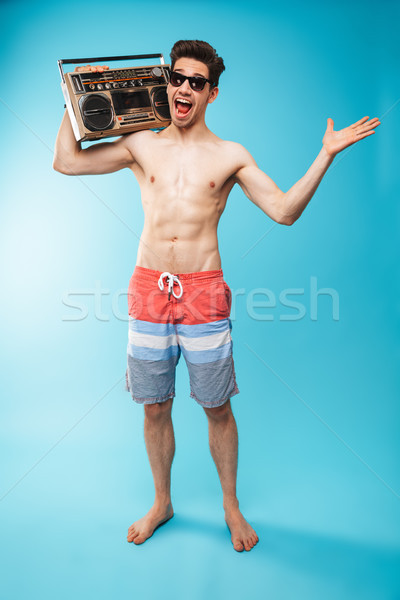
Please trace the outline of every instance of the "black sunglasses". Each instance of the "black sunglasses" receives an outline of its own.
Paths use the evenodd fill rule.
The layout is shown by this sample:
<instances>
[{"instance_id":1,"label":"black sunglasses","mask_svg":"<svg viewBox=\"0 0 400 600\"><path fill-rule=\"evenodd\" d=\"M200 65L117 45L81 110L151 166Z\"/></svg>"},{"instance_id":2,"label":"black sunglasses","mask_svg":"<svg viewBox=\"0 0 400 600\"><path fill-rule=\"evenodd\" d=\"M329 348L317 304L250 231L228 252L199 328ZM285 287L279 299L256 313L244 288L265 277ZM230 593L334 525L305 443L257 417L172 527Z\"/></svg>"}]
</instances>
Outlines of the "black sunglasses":
<instances>
[{"instance_id":1,"label":"black sunglasses","mask_svg":"<svg viewBox=\"0 0 400 600\"><path fill-rule=\"evenodd\" d=\"M207 82L212 86L216 85L211 81L203 77L199 76L188 77L180 73L175 71L170 71L170 82L172 86L177 87L181 86L187 79L192 90L197 91L202 91L204 88Z\"/></svg>"}]
</instances>

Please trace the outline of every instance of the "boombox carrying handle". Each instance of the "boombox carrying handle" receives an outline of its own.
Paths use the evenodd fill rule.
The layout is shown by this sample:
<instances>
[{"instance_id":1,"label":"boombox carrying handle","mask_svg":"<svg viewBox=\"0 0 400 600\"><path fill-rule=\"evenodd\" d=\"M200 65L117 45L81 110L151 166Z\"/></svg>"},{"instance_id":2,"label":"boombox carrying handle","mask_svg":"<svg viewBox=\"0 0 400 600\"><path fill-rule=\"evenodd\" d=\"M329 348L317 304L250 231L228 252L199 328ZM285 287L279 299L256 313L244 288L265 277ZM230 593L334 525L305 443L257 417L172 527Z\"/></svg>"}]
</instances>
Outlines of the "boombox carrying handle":
<instances>
[{"instance_id":1,"label":"boombox carrying handle","mask_svg":"<svg viewBox=\"0 0 400 600\"><path fill-rule=\"evenodd\" d=\"M97 62L106 62L120 60L136 60L158 58L160 59L160 64L165 64L164 57L160 52L156 54L149 54L135 55L123 56L105 57L89 58L67 59L61 59L57 61L60 71L61 77L64 84L65 80L63 68L62 64L77 64Z\"/></svg>"}]
</instances>

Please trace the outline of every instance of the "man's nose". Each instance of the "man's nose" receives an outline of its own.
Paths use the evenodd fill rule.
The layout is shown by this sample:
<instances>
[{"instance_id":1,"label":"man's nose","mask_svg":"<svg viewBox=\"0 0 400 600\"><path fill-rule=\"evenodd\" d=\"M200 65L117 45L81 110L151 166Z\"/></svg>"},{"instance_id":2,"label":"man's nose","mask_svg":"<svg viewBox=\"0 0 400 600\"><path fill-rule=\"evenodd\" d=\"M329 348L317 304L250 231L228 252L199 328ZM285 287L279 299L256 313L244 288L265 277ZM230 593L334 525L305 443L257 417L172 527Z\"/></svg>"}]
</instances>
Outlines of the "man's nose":
<instances>
[{"instance_id":1,"label":"man's nose","mask_svg":"<svg viewBox=\"0 0 400 600\"><path fill-rule=\"evenodd\" d=\"M181 85L179 90L186 91L190 92L190 86L189 81L187 78Z\"/></svg>"}]
</instances>

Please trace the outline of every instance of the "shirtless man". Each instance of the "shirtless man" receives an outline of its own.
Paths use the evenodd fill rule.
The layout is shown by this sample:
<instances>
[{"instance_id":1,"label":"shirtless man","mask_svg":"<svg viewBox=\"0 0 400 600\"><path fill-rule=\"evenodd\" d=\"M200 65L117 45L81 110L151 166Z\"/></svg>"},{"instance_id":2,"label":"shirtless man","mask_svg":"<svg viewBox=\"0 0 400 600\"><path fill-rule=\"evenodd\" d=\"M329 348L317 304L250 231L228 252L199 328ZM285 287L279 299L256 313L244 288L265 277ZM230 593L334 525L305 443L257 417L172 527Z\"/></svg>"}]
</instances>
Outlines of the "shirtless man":
<instances>
[{"instance_id":1,"label":"shirtless man","mask_svg":"<svg viewBox=\"0 0 400 600\"><path fill-rule=\"evenodd\" d=\"M130 168L140 184L145 220L138 251L136 267L129 286L129 331L127 385L135 401L144 404L144 436L155 485L155 501L149 512L129 528L127 540L139 545L150 537L158 526L173 516L170 487L170 477L175 445L171 414L173 400L175 368L182 350L189 369L191 394L204 409L208 419L210 450L216 465L223 492L223 506L234 549L249 551L258 541L257 534L241 513L236 493L238 442L237 429L229 398L238 392L233 365L230 314L231 293L222 273L217 234L218 223L234 184L238 183L248 198L273 220L284 225L291 225L300 217L337 153L374 132L380 121L366 117L340 131L333 131L333 120L329 119L320 152L304 176L285 193L257 165L253 158L240 144L221 140L206 127L205 118L206 107L217 99L219 77L225 66L213 48L203 41L179 41L171 51L171 69L174 73L167 89L172 123L158 134L149 130L126 135L112 142L99 143L83 150L75 140L68 115L64 115L55 146L54 169L68 175L101 174ZM109 67L88 67L75 69L101 71Z\"/></svg>"}]
</instances>

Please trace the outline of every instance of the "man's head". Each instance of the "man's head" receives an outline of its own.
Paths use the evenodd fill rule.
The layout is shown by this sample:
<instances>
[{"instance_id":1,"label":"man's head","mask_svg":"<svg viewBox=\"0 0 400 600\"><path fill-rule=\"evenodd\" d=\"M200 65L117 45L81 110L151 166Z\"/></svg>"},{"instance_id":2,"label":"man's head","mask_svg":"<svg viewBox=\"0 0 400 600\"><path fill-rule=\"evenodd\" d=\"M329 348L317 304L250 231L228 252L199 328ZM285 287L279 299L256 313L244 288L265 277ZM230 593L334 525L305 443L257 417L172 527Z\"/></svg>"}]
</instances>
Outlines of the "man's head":
<instances>
[{"instance_id":1,"label":"man's head","mask_svg":"<svg viewBox=\"0 0 400 600\"><path fill-rule=\"evenodd\" d=\"M175 43L170 53L171 61L171 70L174 70L176 61L181 58L191 58L203 63L208 67L209 78L217 88L219 81L220 74L225 70L223 59L219 57L216 51L211 45L206 42L197 40L180 40Z\"/></svg>"},{"instance_id":2,"label":"man's head","mask_svg":"<svg viewBox=\"0 0 400 600\"><path fill-rule=\"evenodd\" d=\"M218 86L219 76L225 68L222 58L218 56L214 48L205 42L196 40L181 40L175 43L171 51L171 72L174 73L168 87L168 92L172 121L176 126L187 128L204 119L205 112L207 105L215 100L218 94Z\"/></svg>"}]
</instances>

